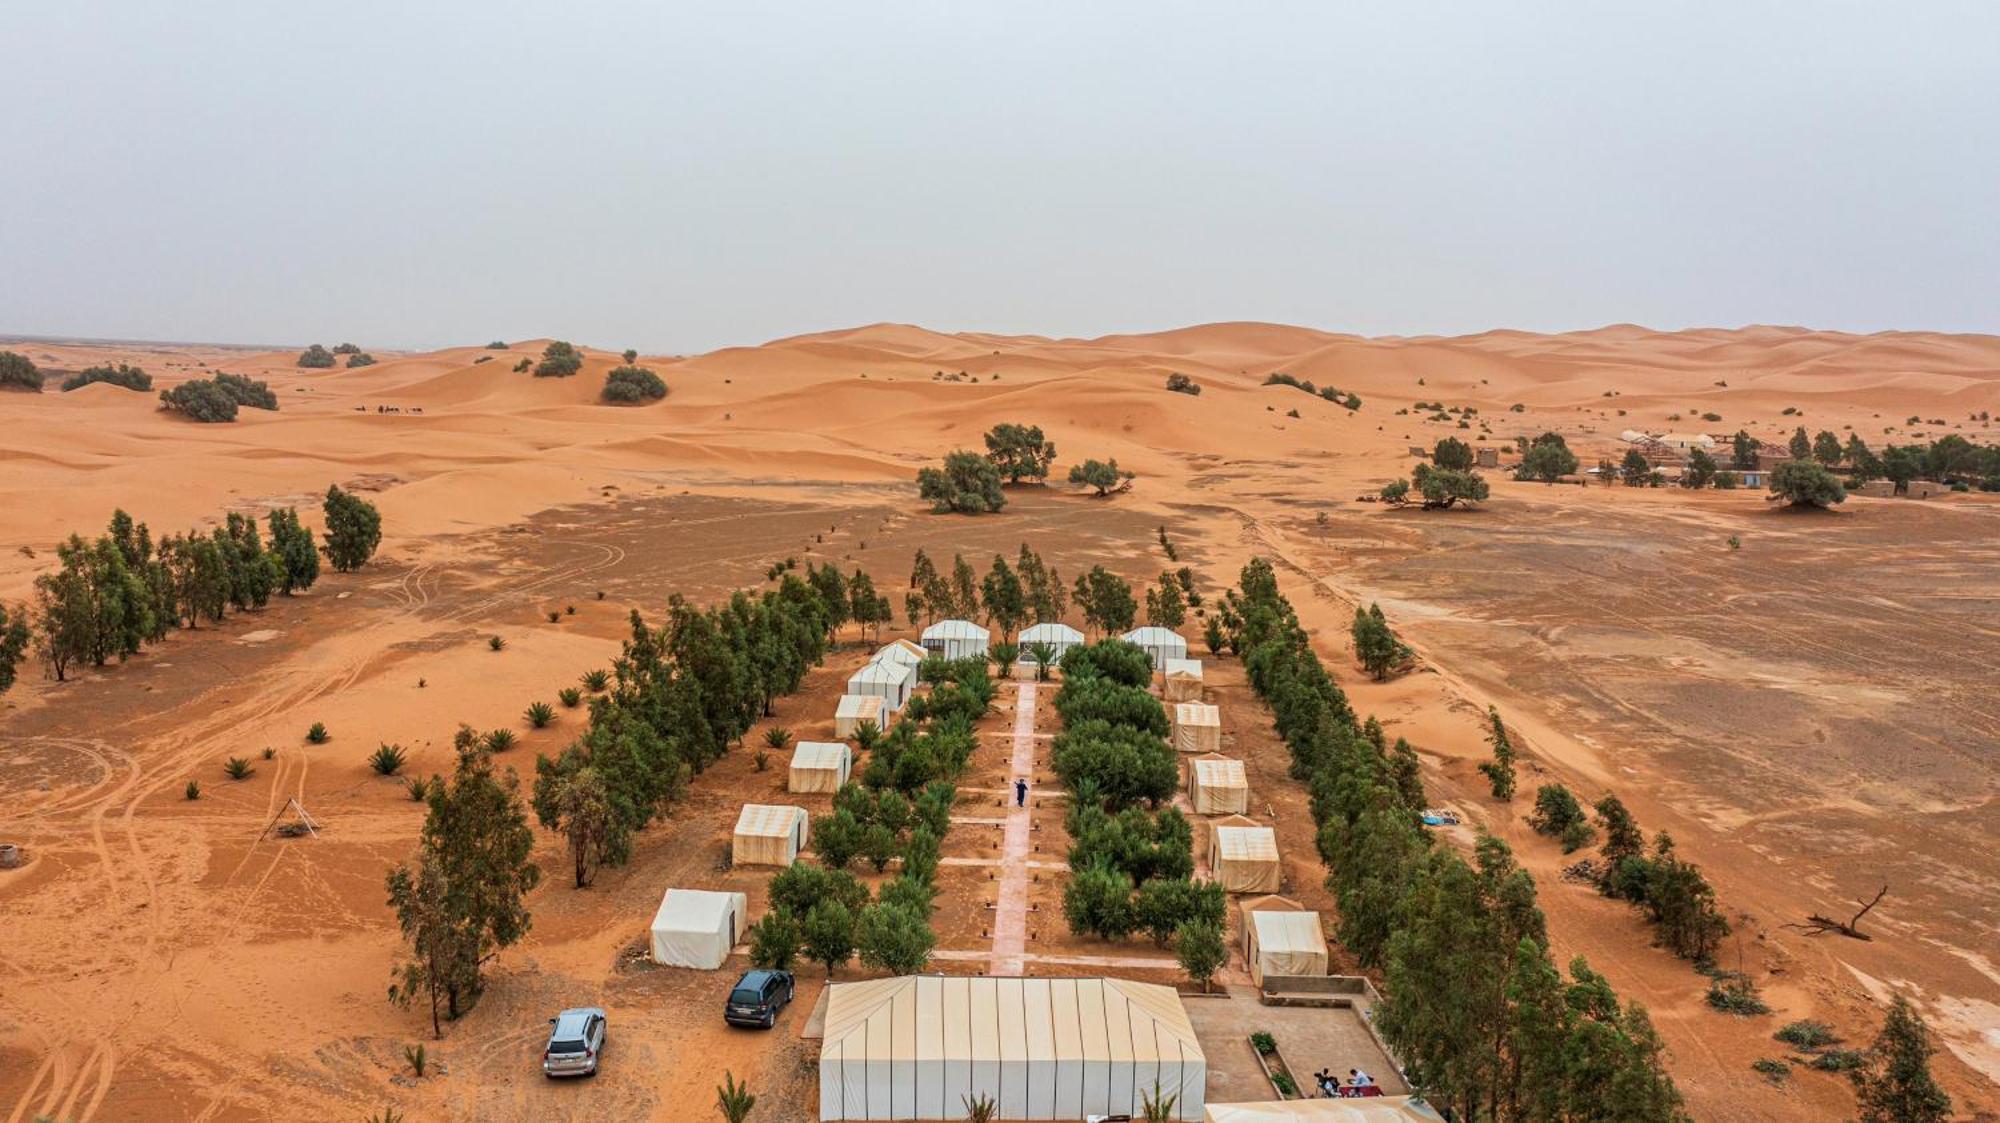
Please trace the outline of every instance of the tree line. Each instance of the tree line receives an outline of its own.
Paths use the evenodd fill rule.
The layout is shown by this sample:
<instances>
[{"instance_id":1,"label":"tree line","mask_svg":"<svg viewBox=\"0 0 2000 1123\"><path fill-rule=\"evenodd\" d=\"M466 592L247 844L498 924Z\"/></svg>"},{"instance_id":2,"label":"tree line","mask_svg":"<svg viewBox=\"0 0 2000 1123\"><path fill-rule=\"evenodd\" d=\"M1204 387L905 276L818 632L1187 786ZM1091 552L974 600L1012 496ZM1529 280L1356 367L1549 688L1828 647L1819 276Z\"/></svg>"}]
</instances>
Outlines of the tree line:
<instances>
[{"instance_id":1,"label":"tree line","mask_svg":"<svg viewBox=\"0 0 2000 1123\"><path fill-rule=\"evenodd\" d=\"M1193 827L1176 807L1160 807L1178 788L1179 755L1163 740L1169 728L1163 706L1147 689L1153 677L1152 661L1143 649L1119 639L1071 648L1062 658L1063 682L1055 701L1064 728L1052 744L1055 771L1069 793L1065 826L1072 839L1062 908L1071 933L1115 940L1143 930L1161 947L1173 945L1190 977L1205 986L1227 954L1221 946L1226 898L1220 884L1194 881Z\"/></svg>"},{"instance_id":2,"label":"tree line","mask_svg":"<svg viewBox=\"0 0 2000 1123\"><path fill-rule=\"evenodd\" d=\"M197 530L155 538L146 523L136 523L123 509L115 512L105 532L90 542L75 534L57 547L59 568L36 578L33 605L10 614L0 609L0 689L11 683L30 636L47 672L60 682L75 665L101 666L126 659L178 628L198 629L203 622L220 623L232 608L239 612L263 608L273 596L289 596L318 580L321 550L292 507L274 509L267 517L268 540L252 516L233 512L207 534ZM325 554L337 570L348 571L366 563L380 541L380 519L372 503L331 486L322 507L326 528Z\"/></svg>"},{"instance_id":3,"label":"tree line","mask_svg":"<svg viewBox=\"0 0 2000 1123\"><path fill-rule=\"evenodd\" d=\"M1320 852L1329 867L1328 887L1339 903L1338 937L1366 967L1382 970L1385 994L1376 1022L1408 1070L1413 1085L1457 1119L1547 1121L1600 1117L1605 1104L1616 1104L1619 1119L1680 1121L1688 1118L1662 1060L1663 1047L1642 1007L1621 1002L1607 981L1578 956L1564 974L1549 957L1546 926L1532 881L1501 840L1482 835L1470 862L1433 840L1420 821L1425 799L1413 752L1403 742L1386 748L1379 723L1361 721L1313 651L1268 562L1258 557L1246 565L1230 600L1234 645L1292 756L1292 773L1309 787Z\"/></svg>"}]
</instances>

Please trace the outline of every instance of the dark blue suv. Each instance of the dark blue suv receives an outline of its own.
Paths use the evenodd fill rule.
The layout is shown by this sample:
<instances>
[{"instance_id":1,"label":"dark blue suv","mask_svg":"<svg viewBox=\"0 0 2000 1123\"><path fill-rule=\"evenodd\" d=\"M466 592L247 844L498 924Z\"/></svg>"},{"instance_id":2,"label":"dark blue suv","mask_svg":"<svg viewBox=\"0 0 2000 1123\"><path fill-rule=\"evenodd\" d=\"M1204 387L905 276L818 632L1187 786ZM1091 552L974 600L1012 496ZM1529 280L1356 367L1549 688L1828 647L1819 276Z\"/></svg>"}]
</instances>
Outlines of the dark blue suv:
<instances>
[{"instance_id":1,"label":"dark blue suv","mask_svg":"<svg viewBox=\"0 0 2000 1123\"><path fill-rule=\"evenodd\" d=\"M753 969L743 974L730 993L725 1009L725 1019L728 1024L761 1028L772 1028L780 1010L792 1001L795 989L794 975L787 970Z\"/></svg>"}]
</instances>

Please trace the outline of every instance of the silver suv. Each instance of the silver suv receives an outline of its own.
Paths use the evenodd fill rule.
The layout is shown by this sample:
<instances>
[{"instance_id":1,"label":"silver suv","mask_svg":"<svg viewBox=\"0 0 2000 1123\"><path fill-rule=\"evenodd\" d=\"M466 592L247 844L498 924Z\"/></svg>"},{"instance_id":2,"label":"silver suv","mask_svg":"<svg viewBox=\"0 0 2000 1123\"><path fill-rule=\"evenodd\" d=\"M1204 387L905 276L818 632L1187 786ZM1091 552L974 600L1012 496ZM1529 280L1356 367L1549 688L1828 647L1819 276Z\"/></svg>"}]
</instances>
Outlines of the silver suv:
<instances>
[{"instance_id":1,"label":"silver suv","mask_svg":"<svg viewBox=\"0 0 2000 1123\"><path fill-rule=\"evenodd\" d=\"M607 1016L604 1010L597 1008L578 1008L563 1011L558 1017L551 1019L552 1030L544 1052L542 1066L546 1077L595 1075L606 1043L607 1031Z\"/></svg>"}]
</instances>

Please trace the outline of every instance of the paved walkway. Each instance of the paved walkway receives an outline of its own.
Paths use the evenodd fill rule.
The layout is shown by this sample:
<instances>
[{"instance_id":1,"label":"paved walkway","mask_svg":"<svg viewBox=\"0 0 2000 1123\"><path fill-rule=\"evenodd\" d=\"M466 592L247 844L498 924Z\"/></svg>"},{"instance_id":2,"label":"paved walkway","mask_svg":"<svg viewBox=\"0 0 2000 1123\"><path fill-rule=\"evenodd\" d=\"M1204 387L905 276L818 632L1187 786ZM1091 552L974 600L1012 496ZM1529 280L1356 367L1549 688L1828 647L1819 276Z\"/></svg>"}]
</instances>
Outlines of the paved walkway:
<instances>
[{"instance_id":1,"label":"paved walkway","mask_svg":"<svg viewBox=\"0 0 2000 1123\"><path fill-rule=\"evenodd\" d=\"M1009 804L1004 831L1002 863L1005 872L1001 878L993 926L993 943L989 958L989 976L1021 976L1024 968L1030 874L1027 863L1032 847L1030 809ZM1016 778L1034 781L1036 684L1032 682L1018 683L1009 787Z\"/></svg>"},{"instance_id":2,"label":"paved walkway","mask_svg":"<svg viewBox=\"0 0 2000 1123\"><path fill-rule=\"evenodd\" d=\"M1042 964L1126 969L1179 970L1178 960L1168 957L1064 955L1031 954L1018 957L1023 964ZM932 959L951 961L969 961L990 960L991 953L972 950L946 950L933 951Z\"/></svg>"}]
</instances>

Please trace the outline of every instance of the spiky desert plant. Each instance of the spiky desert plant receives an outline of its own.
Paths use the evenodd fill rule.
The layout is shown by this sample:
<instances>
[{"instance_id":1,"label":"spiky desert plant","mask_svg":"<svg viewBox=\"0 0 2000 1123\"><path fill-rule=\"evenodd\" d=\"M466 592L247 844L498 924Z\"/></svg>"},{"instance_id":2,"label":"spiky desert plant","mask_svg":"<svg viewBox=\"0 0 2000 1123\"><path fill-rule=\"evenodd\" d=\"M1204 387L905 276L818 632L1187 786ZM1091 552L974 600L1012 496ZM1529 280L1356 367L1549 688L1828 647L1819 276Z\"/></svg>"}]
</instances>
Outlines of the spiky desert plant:
<instances>
[{"instance_id":1,"label":"spiky desert plant","mask_svg":"<svg viewBox=\"0 0 2000 1123\"><path fill-rule=\"evenodd\" d=\"M413 777L406 780L406 791L413 802L422 802L427 798L429 790L428 783L422 777Z\"/></svg>"},{"instance_id":2,"label":"spiky desert plant","mask_svg":"<svg viewBox=\"0 0 2000 1123\"><path fill-rule=\"evenodd\" d=\"M1044 641L1038 641L1029 645L1027 651L1030 658L1035 664L1037 681L1048 681L1050 677L1049 669L1057 660L1054 646Z\"/></svg>"},{"instance_id":3,"label":"spiky desert plant","mask_svg":"<svg viewBox=\"0 0 2000 1123\"><path fill-rule=\"evenodd\" d=\"M754 770L761 773L768 770L770 754L767 750L759 749L753 753L753 762Z\"/></svg>"},{"instance_id":4,"label":"spiky desert plant","mask_svg":"<svg viewBox=\"0 0 2000 1123\"><path fill-rule=\"evenodd\" d=\"M593 693L601 693L607 688L609 680L609 673L602 669L594 669L583 674L581 681L586 689Z\"/></svg>"},{"instance_id":5,"label":"spiky desert plant","mask_svg":"<svg viewBox=\"0 0 2000 1123\"><path fill-rule=\"evenodd\" d=\"M555 710L548 703L538 701L531 704L524 713L525 720L535 729L541 729L546 727L555 720Z\"/></svg>"},{"instance_id":6,"label":"spiky desert plant","mask_svg":"<svg viewBox=\"0 0 2000 1123\"><path fill-rule=\"evenodd\" d=\"M189 780L184 790L186 799L190 801L198 800L201 796L201 788L197 780Z\"/></svg>"},{"instance_id":7,"label":"spiky desert plant","mask_svg":"<svg viewBox=\"0 0 2000 1123\"><path fill-rule=\"evenodd\" d=\"M1163 1095L1156 1080L1151 1094L1142 1091L1141 1112L1147 1123L1171 1123L1179 1097L1178 1093Z\"/></svg>"},{"instance_id":8,"label":"spiky desert plant","mask_svg":"<svg viewBox=\"0 0 2000 1123\"><path fill-rule=\"evenodd\" d=\"M763 742L769 748L775 750L783 750L790 743L792 735L788 728L781 726L774 726L766 729L763 735Z\"/></svg>"},{"instance_id":9,"label":"spiky desert plant","mask_svg":"<svg viewBox=\"0 0 2000 1123\"><path fill-rule=\"evenodd\" d=\"M996 1102L991 1096L981 1093L960 1097L966 1109L965 1123L991 1123L998 1118Z\"/></svg>"},{"instance_id":10,"label":"spiky desert plant","mask_svg":"<svg viewBox=\"0 0 2000 1123\"><path fill-rule=\"evenodd\" d=\"M263 760L269 761L274 759L276 754L275 748L267 746L261 751L261 756Z\"/></svg>"},{"instance_id":11,"label":"spiky desert plant","mask_svg":"<svg viewBox=\"0 0 2000 1123\"><path fill-rule=\"evenodd\" d=\"M726 1123L744 1123L755 1104L757 1098L747 1089L747 1083L739 1083L734 1080L732 1073L725 1071L725 1082L717 1087L717 1106Z\"/></svg>"},{"instance_id":12,"label":"spiky desert plant","mask_svg":"<svg viewBox=\"0 0 2000 1123\"><path fill-rule=\"evenodd\" d=\"M425 1076L427 1067L427 1053L426 1046L420 1042L414 1045L405 1047L404 1055L416 1077L421 1078Z\"/></svg>"},{"instance_id":13,"label":"spiky desert plant","mask_svg":"<svg viewBox=\"0 0 2000 1123\"><path fill-rule=\"evenodd\" d=\"M576 607L574 604L570 604L565 607L565 615L576 615Z\"/></svg>"},{"instance_id":14,"label":"spiky desert plant","mask_svg":"<svg viewBox=\"0 0 2000 1123\"><path fill-rule=\"evenodd\" d=\"M546 614L549 623L558 623L561 618L561 614L555 610L549 610Z\"/></svg>"},{"instance_id":15,"label":"spiky desert plant","mask_svg":"<svg viewBox=\"0 0 2000 1123\"><path fill-rule=\"evenodd\" d=\"M881 731L874 721L865 719L857 723L854 733L854 738L859 747L865 751L872 750L881 739Z\"/></svg>"},{"instance_id":16,"label":"spiky desert plant","mask_svg":"<svg viewBox=\"0 0 2000 1123\"><path fill-rule=\"evenodd\" d=\"M393 776L401 770L406 762L406 751L399 745L383 743L368 757L368 764L379 776Z\"/></svg>"},{"instance_id":17,"label":"spiky desert plant","mask_svg":"<svg viewBox=\"0 0 2000 1123\"><path fill-rule=\"evenodd\" d=\"M495 753L503 752L513 747L517 740L517 735L510 729L501 728L489 732L485 738L485 744L488 750Z\"/></svg>"},{"instance_id":18,"label":"spiky desert plant","mask_svg":"<svg viewBox=\"0 0 2000 1123\"><path fill-rule=\"evenodd\" d=\"M248 759L240 757L232 757L227 759L223 769L228 778L234 781L241 781L254 774L254 769Z\"/></svg>"},{"instance_id":19,"label":"spiky desert plant","mask_svg":"<svg viewBox=\"0 0 2000 1123\"><path fill-rule=\"evenodd\" d=\"M323 722L314 722L309 728L306 735L306 740L313 744L323 744L330 740L330 733Z\"/></svg>"},{"instance_id":20,"label":"spiky desert plant","mask_svg":"<svg viewBox=\"0 0 2000 1123\"><path fill-rule=\"evenodd\" d=\"M558 690L558 699L565 708L574 708L581 704L582 691L575 687L566 687Z\"/></svg>"},{"instance_id":21,"label":"spiky desert plant","mask_svg":"<svg viewBox=\"0 0 2000 1123\"><path fill-rule=\"evenodd\" d=\"M489 649L495 652L499 652L505 649L507 642L502 636L496 634L490 637L488 641Z\"/></svg>"},{"instance_id":22,"label":"spiky desert plant","mask_svg":"<svg viewBox=\"0 0 2000 1123\"><path fill-rule=\"evenodd\" d=\"M394 1110L393 1107L385 1107L380 1113L371 1115L367 1118L366 1123L404 1123L405 1118L403 1114Z\"/></svg>"}]
</instances>

